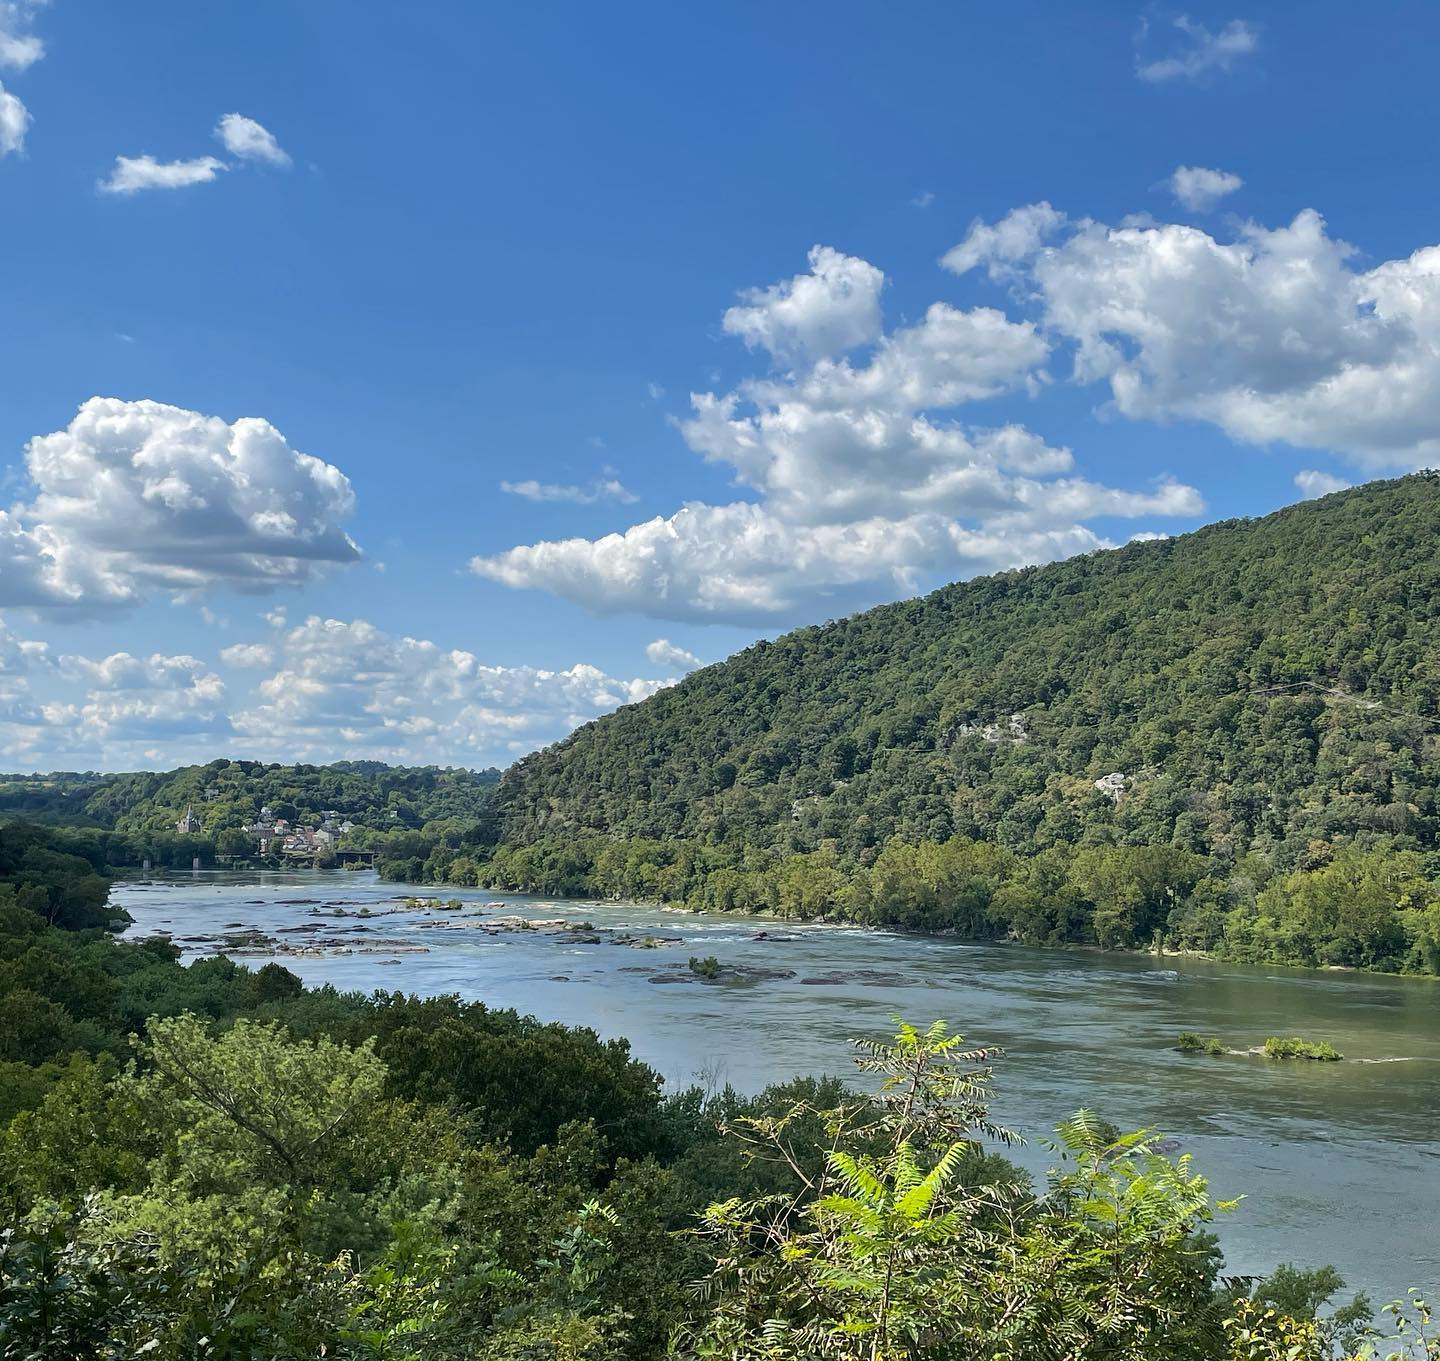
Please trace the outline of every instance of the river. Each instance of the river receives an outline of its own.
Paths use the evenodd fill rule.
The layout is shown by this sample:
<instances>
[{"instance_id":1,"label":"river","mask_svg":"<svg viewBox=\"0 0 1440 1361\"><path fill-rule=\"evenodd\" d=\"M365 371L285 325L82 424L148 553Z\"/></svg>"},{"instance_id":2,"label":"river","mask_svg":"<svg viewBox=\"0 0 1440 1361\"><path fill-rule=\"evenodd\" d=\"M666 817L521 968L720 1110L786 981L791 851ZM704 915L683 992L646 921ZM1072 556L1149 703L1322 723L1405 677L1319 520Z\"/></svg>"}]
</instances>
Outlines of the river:
<instances>
[{"instance_id":1,"label":"river","mask_svg":"<svg viewBox=\"0 0 1440 1361\"><path fill-rule=\"evenodd\" d=\"M1177 1139L1220 1198L1246 1197L1218 1226L1230 1272L1260 1272L1280 1261L1335 1264L1352 1288L1368 1289L1377 1305L1414 1286L1440 1292L1440 981L969 943L865 930L675 912L649 906L554 900L473 890L412 890L464 901L461 913L403 908L402 892L365 871L203 872L118 883L113 898L136 918L128 936L170 932L190 960L226 948L216 937L250 928L275 942L229 953L253 967L275 958L309 984L461 996L622 1037L674 1087L698 1082L750 1089L799 1073L850 1072L845 1036L887 1034L892 1014L921 1024L942 1016L972 1041L1005 1049L997 1065L995 1116L1029 1142L1011 1156L1039 1175L1055 1160L1042 1144L1056 1120L1084 1105L1125 1128L1154 1127ZM1239 1048L1278 1033L1330 1040L1347 1058L1342 1064L1183 1056L1172 1047L1183 1029L1221 1037ZM742 983L703 984L686 967L690 956L715 956L722 964L792 974ZM573 931L512 929L505 916L595 926L599 943ZM622 942L646 935L673 939L652 949Z\"/></svg>"}]
</instances>

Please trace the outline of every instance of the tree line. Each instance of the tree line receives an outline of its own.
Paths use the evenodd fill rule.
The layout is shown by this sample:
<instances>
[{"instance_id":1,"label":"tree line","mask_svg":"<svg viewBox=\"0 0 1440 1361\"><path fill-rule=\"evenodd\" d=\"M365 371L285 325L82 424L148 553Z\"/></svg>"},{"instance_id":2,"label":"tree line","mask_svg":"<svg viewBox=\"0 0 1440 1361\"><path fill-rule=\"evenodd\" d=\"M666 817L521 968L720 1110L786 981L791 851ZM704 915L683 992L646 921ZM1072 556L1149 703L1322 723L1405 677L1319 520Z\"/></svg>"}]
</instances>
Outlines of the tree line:
<instances>
[{"instance_id":1,"label":"tree line","mask_svg":"<svg viewBox=\"0 0 1440 1361\"><path fill-rule=\"evenodd\" d=\"M871 856L849 861L832 849L793 854L674 840L547 840L478 852L465 841L464 828L429 829L396 848L416 853L380 859L380 874L393 879L573 896L656 900L706 911L763 913L1043 945L1084 944L1114 949L1156 949L1213 954L1230 960L1440 975L1440 891L1433 854L1313 844L1298 867L1281 873L1259 854L1231 863L1174 846L1053 845L1030 855L962 836L942 842L893 840Z\"/></svg>"}]
</instances>

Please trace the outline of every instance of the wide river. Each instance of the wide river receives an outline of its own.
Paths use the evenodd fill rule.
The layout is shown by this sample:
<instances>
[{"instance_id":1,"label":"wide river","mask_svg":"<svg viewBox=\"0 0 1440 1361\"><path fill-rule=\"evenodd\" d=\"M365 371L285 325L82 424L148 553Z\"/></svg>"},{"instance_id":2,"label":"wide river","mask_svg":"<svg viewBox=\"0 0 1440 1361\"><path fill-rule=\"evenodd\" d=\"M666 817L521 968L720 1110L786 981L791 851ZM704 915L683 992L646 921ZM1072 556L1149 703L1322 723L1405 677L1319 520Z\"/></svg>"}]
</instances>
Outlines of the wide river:
<instances>
[{"instance_id":1,"label":"wide river","mask_svg":"<svg viewBox=\"0 0 1440 1361\"><path fill-rule=\"evenodd\" d=\"M887 1034L893 1014L921 1024L942 1016L973 1041L1005 1049L997 1068L996 1117L1028 1140L1015 1159L1041 1176L1055 1158L1042 1144L1057 1119L1085 1105L1125 1128L1154 1127L1177 1139L1220 1198L1246 1197L1218 1226L1231 1272L1260 1272L1278 1262L1331 1263L1380 1304L1414 1286L1440 1293L1440 982L969 943L862 930L443 888L429 891L466 903L461 913L405 909L397 889L365 871L238 874L207 872L119 883L114 898L136 918L130 936L169 932L191 960L225 948L215 937L251 928L277 942L229 952L253 967L275 958L310 984L460 996L621 1037L673 1087L699 1083L751 1090L798 1073L851 1072L845 1036ZM1331 1064L1182 1056L1172 1048L1182 1029L1221 1037L1238 1048L1291 1033L1331 1041L1347 1058ZM685 968L691 955L792 976L706 985ZM559 930L517 930L496 919L517 916L540 922L594 923L600 942ZM625 943L647 935L672 938L655 949Z\"/></svg>"}]
</instances>

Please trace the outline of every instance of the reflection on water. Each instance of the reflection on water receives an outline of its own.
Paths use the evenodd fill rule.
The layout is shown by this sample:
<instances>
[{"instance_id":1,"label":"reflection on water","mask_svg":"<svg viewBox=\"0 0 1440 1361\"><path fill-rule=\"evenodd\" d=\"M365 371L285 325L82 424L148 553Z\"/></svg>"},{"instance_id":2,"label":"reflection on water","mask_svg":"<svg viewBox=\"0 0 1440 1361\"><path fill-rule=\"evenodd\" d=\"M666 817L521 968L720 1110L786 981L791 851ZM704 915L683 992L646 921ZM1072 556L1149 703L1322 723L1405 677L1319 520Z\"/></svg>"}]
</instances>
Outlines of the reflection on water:
<instances>
[{"instance_id":1,"label":"reflection on water","mask_svg":"<svg viewBox=\"0 0 1440 1361\"><path fill-rule=\"evenodd\" d=\"M643 906L557 901L483 891L437 890L466 902L464 912L395 911L400 895L367 872L296 872L241 875L202 873L118 884L114 896L137 919L131 935L169 931L190 959L218 948L205 938L252 928L301 953L276 954L273 946L236 956L255 966L275 957L310 984L460 995L622 1037L673 1086L701 1081L750 1089L799 1072L849 1071L843 1036L885 1032L894 1014L922 1023L941 1015L974 1041L1002 1046L996 1115L1030 1141L1016 1159L1041 1174L1052 1159L1040 1142L1058 1118L1084 1104L1124 1127L1158 1126L1192 1153L1218 1196L1247 1198L1219 1227L1231 1271L1254 1272L1280 1261L1333 1262L1351 1283L1387 1299L1411 1285L1434 1291L1440 1277L1440 982L964 943L859 930L684 914ZM1352 1061L1331 1064L1181 1056L1171 1047L1183 1029L1242 1045L1290 1033L1329 1040ZM650 982L693 956L715 955L722 963L792 972L794 976L737 986ZM600 943L581 943L571 933L485 932L497 916L595 924ZM649 934L680 939L649 950L617 939ZM865 969L885 981L844 977ZM385 916L347 916L365 907Z\"/></svg>"}]
</instances>

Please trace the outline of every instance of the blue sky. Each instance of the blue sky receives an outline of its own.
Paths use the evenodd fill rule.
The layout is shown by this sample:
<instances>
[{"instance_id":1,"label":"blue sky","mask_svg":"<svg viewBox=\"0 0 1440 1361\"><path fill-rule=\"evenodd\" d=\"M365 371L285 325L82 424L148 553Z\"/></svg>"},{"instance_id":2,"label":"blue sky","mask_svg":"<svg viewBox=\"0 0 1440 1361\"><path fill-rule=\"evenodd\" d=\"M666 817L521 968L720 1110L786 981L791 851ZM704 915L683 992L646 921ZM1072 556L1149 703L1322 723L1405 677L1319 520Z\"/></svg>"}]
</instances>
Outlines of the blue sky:
<instances>
[{"instance_id":1,"label":"blue sky","mask_svg":"<svg viewBox=\"0 0 1440 1361\"><path fill-rule=\"evenodd\" d=\"M499 764L748 641L962 577L1279 507L1314 491L1435 463L1440 432L1440 264L1432 62L1440 16L1424 5L1145 8L1053 5L393 5L0 2L0 218L9 323L1 336L0 761L9 769L162 767L218 755Z\"/></svg>"}]
</instances>

